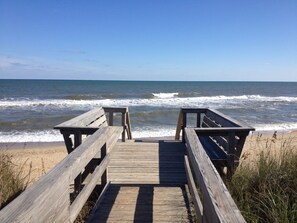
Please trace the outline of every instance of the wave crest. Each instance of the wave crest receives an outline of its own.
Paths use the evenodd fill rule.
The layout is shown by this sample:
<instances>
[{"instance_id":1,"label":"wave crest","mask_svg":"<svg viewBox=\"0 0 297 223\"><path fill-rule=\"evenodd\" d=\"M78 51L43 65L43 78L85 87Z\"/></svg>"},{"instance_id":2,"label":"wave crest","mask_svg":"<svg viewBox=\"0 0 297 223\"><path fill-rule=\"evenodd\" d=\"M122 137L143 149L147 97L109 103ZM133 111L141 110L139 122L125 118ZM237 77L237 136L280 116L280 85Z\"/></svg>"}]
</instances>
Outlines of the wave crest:
<instances>
[{"instance_id":1,"label":"wave crest","mask_svg":"<svg viewBox=\"0 0 297 223\"><path fill-rule=\"evenodd\" d=\"M293 103L297 102L297 97L288 97L282 96L276 97L272 97L257 95L226 96L225 95L193 97L176 97L177 93L155 93L154 98L119 98L115 99L111 98L107 99L81 100L46 99L42 100L37 99L33 100L26 99L16 100L6 100L4 99L0 100L0 109L20 108L25 109L44 109L44 107L58 109L63 109L67 108L83 110L99 106L141 106L164 107L173 108L187 106L198 107L196 106L205 107L227 108L234 107L240 107L247 103L267 102L282 103Z\"/></svg>"},{"instance_id":2,"label":"wave crest","mask_svg":"<svg viewBox=\"0 0 297 223\"><path fill-rule=\"evenodd\" d=\"M177 92L173 93L152 93L152 95L156 98L163 98L161 99L168 98L173 98L179 95L179 93Z\"/></svg>"}]
</instances>

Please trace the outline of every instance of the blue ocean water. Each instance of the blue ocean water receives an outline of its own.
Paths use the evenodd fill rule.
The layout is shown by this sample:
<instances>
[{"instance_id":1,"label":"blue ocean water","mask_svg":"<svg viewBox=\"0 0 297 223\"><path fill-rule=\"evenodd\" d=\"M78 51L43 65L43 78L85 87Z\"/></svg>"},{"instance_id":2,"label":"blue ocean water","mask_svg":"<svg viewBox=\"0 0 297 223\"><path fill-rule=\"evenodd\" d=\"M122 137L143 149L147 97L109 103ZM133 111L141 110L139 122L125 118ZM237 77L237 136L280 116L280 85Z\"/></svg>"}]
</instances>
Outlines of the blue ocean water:
<instances>
[{"instance_id":1,"label":"blue ocean water","mask_svg":"<svg viewBox=\"0 0 297 223\"><path fill-rule=\"evenodd\" d=\"M289 131L297 128L297 82L183 82L107 81L56 80L0 80L0 142L59 141L63 140L58 130L53 130L53 126L93 108L99 106L125 106L129 107L132 129L134 137L174 135L180 107L210 107L218 110L234 118L245 122L254 127L259 131Z\"/></svg>"}]
</instances>

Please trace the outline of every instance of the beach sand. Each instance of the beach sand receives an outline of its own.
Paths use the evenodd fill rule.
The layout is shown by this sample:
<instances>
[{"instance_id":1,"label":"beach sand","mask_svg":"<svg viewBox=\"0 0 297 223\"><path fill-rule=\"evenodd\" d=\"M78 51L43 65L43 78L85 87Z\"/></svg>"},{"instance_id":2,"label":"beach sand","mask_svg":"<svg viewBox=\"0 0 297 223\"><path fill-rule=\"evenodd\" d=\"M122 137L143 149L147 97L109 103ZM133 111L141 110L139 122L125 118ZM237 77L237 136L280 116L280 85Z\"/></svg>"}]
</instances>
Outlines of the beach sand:
<instances>
[{"instance_id":1,"label":"beach sand","mask_svg":"<svg viewBox=\"0 0 297 223\"><path fill-rule=\"evenodd\" d=\"M4 148L3 144L0 152L4 152L10 156L12 161L16 168L16 170L21 171L24 176L30 174L30 178L29 180L30 184L37 180L43 175L53 168L53 167L67 156L67 151L64 143L19 143L17 144L7 144Z\"/></svg>"},{"instance_id":2,"label":"beach sand","mask_svg":"<svg viewBox=\"0 0 297 223\"><path fill-rule=\"evenodd\" d=\"M282 133L282 132L274 134L272 133L266 133L254 132L248 136L241 155L240 163L243 165L248 164L252 164L257 162L260 154L263 152L268 155L274 158L278 158L283 153L291 151L297 152L297 131L291 131L293 132Z\"/></svg>"},{"instance_id":3,"label":"beach sand","mask_svg":"<svg viewBox=\"0 0 297 223\"><path fill-rule=\"evenodd\" d=\"M14 164L15 164L17 169L22 169L23 173L26 174L31 170L30 178L30 182L33 183L55 166L59 162L67 156L67 152L64 143L60 142L61 143L25 143L0 145L1 151L2 151L10 155ZM250 163L255 161L259 155L260 152L270 150L270 152L273 156L277 156L281 152L282 144L287 143L291 145L296 151L297 145L297 131L293 132L287 133L277 133L276 139L272 133L260 134L262 133L255 132L248 137L243 150L242 155L241 163Z\"/></svg>"}]
</instances>

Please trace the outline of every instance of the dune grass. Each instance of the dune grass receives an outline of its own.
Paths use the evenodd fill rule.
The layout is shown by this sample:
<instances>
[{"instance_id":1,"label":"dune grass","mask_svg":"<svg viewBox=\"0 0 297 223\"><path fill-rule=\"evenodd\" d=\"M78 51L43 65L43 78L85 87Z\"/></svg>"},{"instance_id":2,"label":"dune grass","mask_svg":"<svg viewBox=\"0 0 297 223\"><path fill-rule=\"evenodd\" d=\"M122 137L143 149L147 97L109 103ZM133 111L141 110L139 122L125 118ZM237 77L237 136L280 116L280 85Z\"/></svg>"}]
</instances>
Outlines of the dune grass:
<instances>
[{"instance_id":1,"label":"dune grass","mask_svg":"<svg viewBox=\"0 0 297 223\"><path fill-rule=\"evenodd\" d=\"M14 165L11 161L11 157L3 152L0 151L0 210L21 193L28 186L30 179L31 167L29 172L25 174L24 175L23 168L26 163L24 163L21 167L17 166Z\"/></svg>"},{"instance_id":2,"label":"dune grass","mask_svg":"<svg viewBox=\"0 0 297 223\"><path fill-rule=\"evenodd\" d=\"M289 222L297 222L297 154L295 149L290 140L284 140L278 139L275 133L271 139L267 139L261 151L256 158L250 159L248 163L243 160L242 164L237 170L230 181L226 182L226 184L231 193L233 198L237 204L247 222L268 222L272 223L280 222L284 223ZM255 146L258 147L264 143L261 140L261 134L256 141ZM243 154L243 159L246 159L250 155L246 154Z\"/></svg>"}]
</instances>

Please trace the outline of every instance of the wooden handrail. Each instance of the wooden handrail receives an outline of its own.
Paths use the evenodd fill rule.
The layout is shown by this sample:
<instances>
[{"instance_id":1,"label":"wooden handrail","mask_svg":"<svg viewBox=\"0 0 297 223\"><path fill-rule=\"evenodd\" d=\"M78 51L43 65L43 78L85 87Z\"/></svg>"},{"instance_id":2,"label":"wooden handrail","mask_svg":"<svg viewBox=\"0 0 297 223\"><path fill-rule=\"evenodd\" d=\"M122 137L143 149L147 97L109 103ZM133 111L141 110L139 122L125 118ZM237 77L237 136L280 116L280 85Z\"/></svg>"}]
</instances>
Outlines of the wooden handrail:
<instances>
[{"instance_id":1,"label":"wooden handrail","mask_svg":"<svg viewBox=\"0 0 297 223\"><path fill-rule=\"evenodd\" d=\"M122 127L111 127L109 126L100 128L92 135L86 138L81 145L80 145L50 171L0 211L0 222L73 222L77 216L101 177L101 185L107 182L107 167L110 161L110 154L122 131ZM101 162L95 169L91 175L90 180L79 193L73 202L70 201L70 185L79 174L83 172L92 159L101 153Z\"/></svg>"},{"instance_id":2,"label":"wooden handrail","mask_svg":"<svg viewBox=\"0 0 297 223\"><path fill-rule=\"evenodd\" d=\"M176 129L175 140L179 140L180 138L180 134L182 130L183 124L183 114L181 110L179 113L177 125Z\"/></svg>"},{"instance_id":3,"label":"wooden handrail","mask_svg":"<svg viewBox=\"0 0 297 223\"><path fill-rule=\"evenodd\" d=\"M121 113L122 117L121 120L121 124L123 127L122 140L124 143L126 138L126 134L127 132L127 137L128 139L132 139L131 127L130 118L129 114L128 107L103 107L104 111L109 115L109 126L113 126L114 124L114 114L117 113Z\"/></svg>"},{"instance_id":4,"label":"wooden handrail","mask_svg":"<svg viewBox=\"0 0 297 223\"><path fill-rule=\"evenodd\" d=\"M195 177L195 181L201 190L202 194L202 201L199 197L197 191L191 193L194 198L194 202L197 215L202 219L202 222L211 222L215 223L220 222L246 222L236 205L225 185L219 174L206 153L203 148L194 129L195 128L185 128L185 137L187 148L188 157L190 162L189 166L186 161L185 166L191 190L197 190L189 173L193 173Z\"/></svg>"},{"instance_id":5,"label":"wooden handrail","mask_svg":"<svg viewBox=\"0 0 297 223\"><path fill-rule=\"evenodd\" d=\"M208 108L181 108L179 114L176 130L175 139L178 140L180 139L180 134L182 131L182 139L184 143L184 136L183 129L187 127L187 114L197 114L197 123L195 127L198 127L196 131L202 134L206 134L215 131L224 133L229 131L242 132L247 132L256 130L252 127L238 121L216 110ZM219 117L221 121L227 121L234 126L230 127L208 128L210 129L204 128L200 129L201 119L206 112L210 113L215 116Z\"/></svg>"},{"instance_id":6,"label":"wooden handrail","mask_svg":"<svg viewBox=\"0 0 297 223\"><path fill-rule=\"evenodd\" d=\"M205 113L208 109L209 108L193 108L183 107L185 108L181 108L179 114L176 131L175 138L175 140L179 140L180 138L180 134L182 131L182 139L184 143L184 133L183 129L187 126L187 114L197 114L197 126L195 127L200 127L200 122L201 114Z\"/></svg>"}]
</instances>

